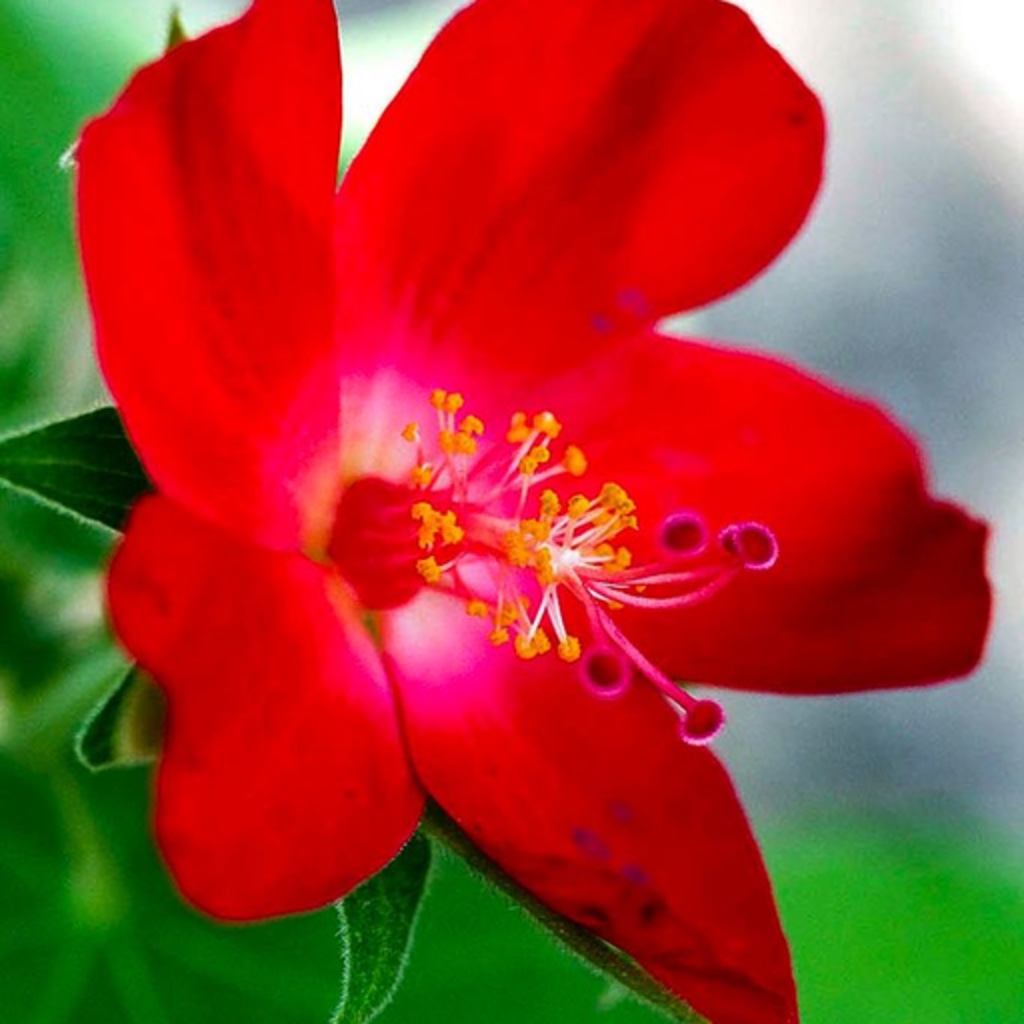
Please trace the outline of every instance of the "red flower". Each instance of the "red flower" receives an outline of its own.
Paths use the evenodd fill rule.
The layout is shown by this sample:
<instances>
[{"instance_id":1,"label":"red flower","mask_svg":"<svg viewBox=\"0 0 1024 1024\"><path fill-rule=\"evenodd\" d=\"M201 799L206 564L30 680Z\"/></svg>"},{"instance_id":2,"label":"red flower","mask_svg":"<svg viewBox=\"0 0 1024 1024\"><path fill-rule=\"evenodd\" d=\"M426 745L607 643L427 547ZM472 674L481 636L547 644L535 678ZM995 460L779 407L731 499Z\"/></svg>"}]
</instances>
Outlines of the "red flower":
<instances>
[{"instance_id":1,"label":"red flower","mask_svg":"<svg viewBox=\"0 0 1024 1024\"><path fill-rule=\"evenodd\" d=\"M258 0L241 20L176 49L137 75L107 114L87 127L79 149L80 236L102 370L159 493L138 505L109 574L110 609L119 638L169 695L168 733L157 782L157 838L183 893L213 915L239 919L304 910L338 898L384 864L413 831L429 792L496 863L552 907L621 947L716 1024L795 1021L790 961L758 850L726 774L702 741L720 725L717 704L688 696L671 679L800 694L919 684L960 675L977 663L988 617L982 526L928 494L915 444L880 411L774 360L656 334L658 319L731 292L763 269L798 230L819 185L824 129L818 102L736 7L708 0L479 0L443 30L336 190L341 76L330 0Z\"/></svg>"}]
</instances>

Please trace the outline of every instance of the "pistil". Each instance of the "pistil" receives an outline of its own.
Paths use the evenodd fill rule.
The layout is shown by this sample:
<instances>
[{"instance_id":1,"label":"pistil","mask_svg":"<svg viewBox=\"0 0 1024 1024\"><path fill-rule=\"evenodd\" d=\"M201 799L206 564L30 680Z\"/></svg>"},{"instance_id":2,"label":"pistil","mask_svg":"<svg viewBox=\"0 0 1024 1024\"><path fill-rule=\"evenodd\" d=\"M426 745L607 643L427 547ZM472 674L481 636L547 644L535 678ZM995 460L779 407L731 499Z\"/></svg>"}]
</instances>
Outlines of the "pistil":
<instances>
[{"instance_id":1,"label":"pistil","mask_svg":"<svg viewBox=\"0 0 1024 1024\"><path fill-rule=\"evenodd\" d=\"M678 610L708 599L744 571L769 569L778 556L772 531L754 521L729 525L713 541L701 517L684 509L663 519L657 535L661 558L637 566L621 535L638 530L637 507L623 486L607 481L593 498L579 492L565 499L547 484L560 478L580 478L589 467L583 451L575 445L558 446L563 427L552 412L514 413L505 434L505 454L498 445L480 447L486 426L476 415L465 413L463 396L437 388L429 398L436 415L436 440L426 442L417 423L409 423L400 435L413 448L414 458L405 487L377 480L362 498L383 497L381 532L392 530L398 490L404 490L408 531L377 550L356 552L375 532L356 516L362 531L357 543L336 538L331 552L342 555L338 566L359 592L393 604L426 585L464 600L467 614L490 621L489 641L496 646L509 645L518 657L529 660L553 652L565 662L577 664L583 684L601 698L615 698L639 679L652 686L679 715L681 738L690 743L707 743L719 732L726 719L717 702L695 697L673 681L629 640L614 619L614 612L625 607L653 611ZM372 558L381 556L377 563L387 574L404 557L405 567L387 586L370 586L364 577ZM570 629L563 598L582 606L590 636L578 637ZM349 502L361 515L363 502Z\"/></svg>"}]
</instances>

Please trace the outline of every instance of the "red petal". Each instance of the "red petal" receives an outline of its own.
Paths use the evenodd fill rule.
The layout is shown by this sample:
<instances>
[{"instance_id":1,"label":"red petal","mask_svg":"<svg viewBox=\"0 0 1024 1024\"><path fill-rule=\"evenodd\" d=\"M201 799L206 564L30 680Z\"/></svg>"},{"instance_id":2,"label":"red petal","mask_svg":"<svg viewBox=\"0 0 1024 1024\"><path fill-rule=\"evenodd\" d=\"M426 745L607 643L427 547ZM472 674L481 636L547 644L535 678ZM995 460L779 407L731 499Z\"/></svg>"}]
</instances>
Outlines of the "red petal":
<instances>
[{"instance_id":1,"label":"red petal","mask_svg":"<svg viewBox=\"0 0 1024 1024\"><path fill-rule=\"evenodd\" d=\"M796 1021L796 1004L788 953L758 849L726 773L710 752L684 744L678 736L675 717L651 689L639 684L614 702L590 695L573 669L550 655L528 663L487 643L486 628L450 600L430 595L388 617L383 636L399 688L406 732L417 772L430 792L490 858L545 903L633 955L647 970L716 1024L779 1024Z\"/></svg>"},{"instance_id":2,"label":"red petal","mask_svg":"<svg viewBox=\"0 0 1024 1024\"><path fill-rule=\"evenodd\" d=\"M340 124L340 76L336 22L330 0L260 0L237 22L177 48L136 76L108 113L86 127L79 148L79 232L102 369L147 468L160 489L190 509L245 535L284 548L298 545L306 503L314 501L315 469L331 455L338 405L333 329L331 226Z\"/></svg>"},{"instance_id":3,"label":"red petal","mask_svg":"<svg viewBox=\"0 0 1024 1024\"><path fill-rule=\"evenodd\" d=\"M946 679L969 672L980 659L989 620L990 594L985 575L986 527L953 505L931 498L915 443L879 407L840 392L783 363L747 353L667 338L654 338L637 344L625 358L591 368L576 390L566 382L557 388L568 440L580 440L590 459L594 485L610 478L624 485L637 502L642 534L633 547L640 560L653 555L658 526L665 516L680 510L694 510L707 520L712 536L730 523L761 522L775 534L779 550L777 565L766 571L747 573L698 606L670 612L622 611L618 619L627 635L663 668L682 679L746 688L807 693L909 685Z\"/></svg>"},{"instance_id":4,"label":"red petal","mask_svg":"<svg viewBox=\"0 0 1024 1024\"><path fill-rule=\"evenodd\" d=\"M392 336L401 346L473 345L472 359L533 378L579 359L620 331L707 302L738 287L767 265L797 231L819 186L824 133L822 114L814 96L736 7L713 0L567 0L539 9L533 0L478 0L442 32L378 126L343 182L337 216L344 331L382 344L381 309L400 321Z\"/></svg>"},{"instance_id":5,"label":"red petal","mask_svg":"<svg viewBox=\"0 0 1024 1024\"><path fill-rule=\"evenodd\" d=\"M203 910L222 918L243 919L307 910L337 899L387 862L416 827L423 798L408 769L390 691L377 653L353 611L336 601L324 569L298 556L265 552L201 523L163 498L150 498L138 505L110 569L110 612L121 641L163 687L169 699L168 728L157 784L156 829L161 848L183 893Z\"/></svg>"}]
</instances>

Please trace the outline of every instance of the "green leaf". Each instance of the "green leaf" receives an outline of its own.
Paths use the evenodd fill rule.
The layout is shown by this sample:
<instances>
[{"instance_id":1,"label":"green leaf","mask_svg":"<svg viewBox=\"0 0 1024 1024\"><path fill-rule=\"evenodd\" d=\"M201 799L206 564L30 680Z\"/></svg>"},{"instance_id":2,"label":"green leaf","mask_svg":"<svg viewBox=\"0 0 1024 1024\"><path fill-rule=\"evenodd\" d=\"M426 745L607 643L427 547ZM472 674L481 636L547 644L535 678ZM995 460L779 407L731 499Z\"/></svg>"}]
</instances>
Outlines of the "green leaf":
<instances>
[{"instance_id":1,"label":"green leaf","mask_svg":"<svg viewBox=\"0 0 1024 1024\"><path fill-rule=\"evenodd\" d=\"M19 767L0 749L0 805L3 809L3 838L0 853L0 1019L15 1024L218 1024L229 1020L253 1024L314 1024L328 1020L337 999L337 959L334 912L330 910L243 928L209 920L187 907L174 891L156 854L148 825L151 787L145 771L89 774L60 763L48 773Z\"/></svg>"},{"instance_id":2,"label":"green leaf","mask_svg":"<svg viewBox=\"0 0 1024 1024\"><path fill-rule=\"evenodd\" d=\"M90 770L97 771L114 767L128 767L148 763L155 759L161 748L166 709L162 692L139 668L130 669L108 694L93 709L82 724L75 738L75 751L80 761Z\"/></svg>"},{"instance_id":3,"label":"green leaf","mask_svg":"<svg viewBox=\"0 0 1024 1024\"><path fill-rule=\"evenodd\" d=\"M687 1024L705 1024L705 1019L659 983L631 959L575 923L553 911L525 890L481 852L438 806L430 805L425 821L428 831L461 857L477 872L516 901L544 928L566 947L587 962L608 979L666 1017Z\"/></svg>"},{"instance_id":4,"label":"green leaf","mask_svg":"<svg viewBox=\"0 0 1024 1024\"><path fill-rule=\"evenodd\" d=\"M419 907L426 887L431 861L430 841L418 832L391 863L338 904L344 973L342 998L331 1024L365 1024L377 1017L392 999L405 969Z\"/></svg>"},{"instance_id":5,"label":"green leaf","mask_svg":"<svg viewBox=\"0 0 1024 1024\"><path fill-rule=\"evenodd\" d=\"M0 438L0 480L58 509L84 520L118 530L122 528L129 509L151 486L125 433L117 411L112 407L104 407L71 418L54 422Z\"/></svg>"}]
</instances>

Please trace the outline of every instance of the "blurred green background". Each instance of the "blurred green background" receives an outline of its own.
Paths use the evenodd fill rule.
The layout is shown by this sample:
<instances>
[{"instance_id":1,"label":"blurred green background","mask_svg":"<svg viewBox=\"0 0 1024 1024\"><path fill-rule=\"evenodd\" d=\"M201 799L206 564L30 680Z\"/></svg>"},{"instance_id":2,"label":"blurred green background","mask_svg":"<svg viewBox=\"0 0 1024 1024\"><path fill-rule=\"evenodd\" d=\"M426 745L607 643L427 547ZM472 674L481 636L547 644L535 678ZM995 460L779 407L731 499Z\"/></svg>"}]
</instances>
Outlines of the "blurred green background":
<instances>
[{"instance_id":1,"label":"blurred green background","mask_svg":"<svg viewBox=\"0 0 1024 1024\"><path fill-rule=\"evenodd\" d=\"M804 0L762 0L749 6L824 95L834 131L832 174L820 217L769 279L697 322L702 331L772 345L895 405L933 449L938 482L1004 525L996 548L1002 622L985 672L964 687L824 702L726 696L733 724L723 744L763 839L793 949L807 1024L1009 1024L1024 1019L1024 796L1020 625L1024 553L1019 518L1024 468L1020 324L1024 323L1024 172L1022 78L991 78L1000 32L955 53L950 38L974 40L955 0L936 4L816 5ZM333 912L253 928L212 926L179 904L156 860L147 835L147 772L133 768L91 777L71 757L71 736L80 717L124 670L103 626L97 578L113 537L90 531L0 489L0 1020L14 1024L203 1024L208 1021L324 1022L334 1004L340 977ZM58 165L84 119L108 103L133 67L160 52L168 6L155 0L0 0L0 432L100 401L74 250L69 175ZM506 899L487 890L453 859L438 864L405 983L385 1022L636 1022L655 1019L559 950ZM364 0L343 5L349 153L451 4L389 5ZM195 32L240 6L197 0L182 5L186 26Z\"/></svg>"}]
</instances>

